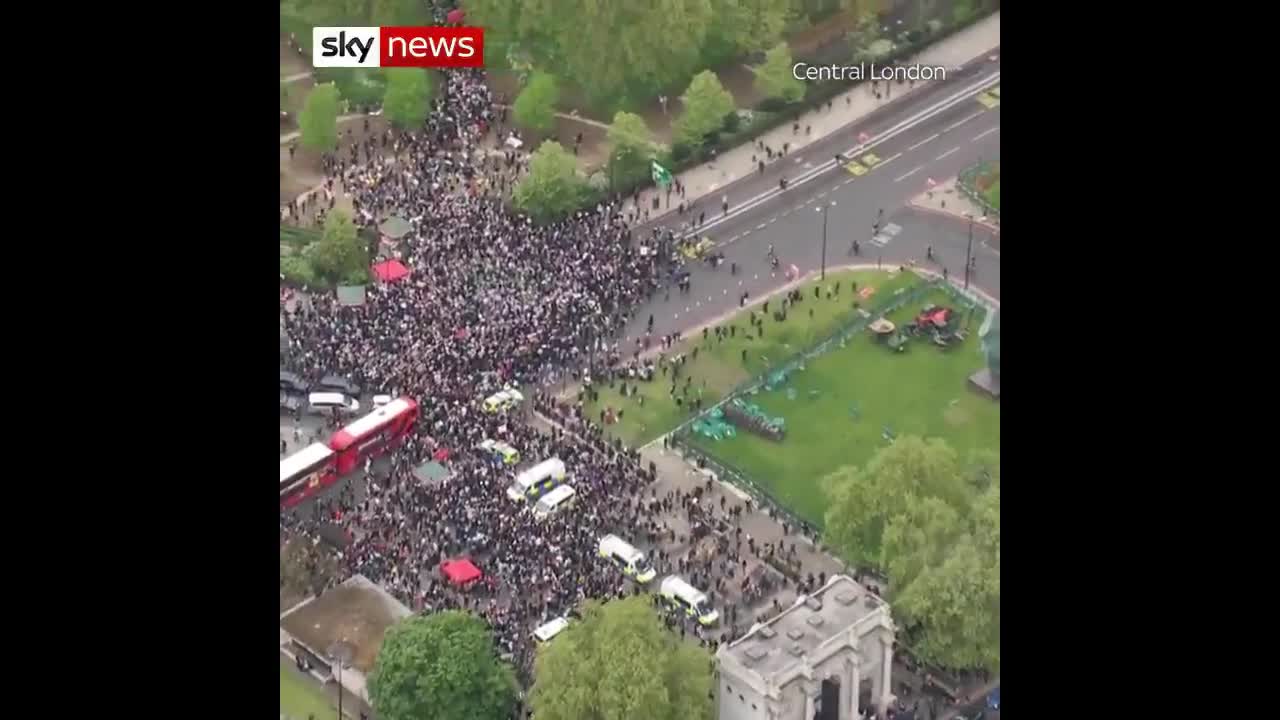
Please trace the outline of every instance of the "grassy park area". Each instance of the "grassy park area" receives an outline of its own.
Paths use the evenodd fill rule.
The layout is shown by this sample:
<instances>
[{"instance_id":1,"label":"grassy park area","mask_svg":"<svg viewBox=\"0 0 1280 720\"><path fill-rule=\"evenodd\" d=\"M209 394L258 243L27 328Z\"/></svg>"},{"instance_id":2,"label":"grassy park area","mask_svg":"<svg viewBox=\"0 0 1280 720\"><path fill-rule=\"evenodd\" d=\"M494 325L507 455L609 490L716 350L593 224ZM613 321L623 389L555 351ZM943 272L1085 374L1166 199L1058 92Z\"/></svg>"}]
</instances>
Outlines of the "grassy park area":
<instances>
[{"instance_id":1,"label":"grassy park area","mask_svg":"<svg viewBox=\"0 0 1280 720\"><path fill-rule=\"evenodd\" d=\"M750 331L749 313L762 314L761 306L749 307L723 325L737 325L736 335L719 343L711 330L705 344L700 333L684 339L667 353L668 358L684 352L687 358L681 377L693 377L691 398L701 393L703 409L712 405L738 384L820 341L853 318L855 301L868 308L873 307L895 291L920 281L913 275L870 270L829 272L823 286L833 288L840 283L839 297L813 299L818 280L802 283L799 288L804 301L793 308L784 322L775 321L770 314L781 306L782 295L771 300L763 338ZM668 393L671 382L660 374L651 382L639 382L637 394L623 398L618 383L611 387L597 385L598 401L585 403L584 412L598 424L601 410L609 407L624 411L620 421L605 427L607 433L619 437L630 446L638 446L663 435L694 415L688 406L678 407ZM697 358L691 356L696 345L700 349ZM747 352L745 365L741 357L744 348ZM857 291L851 291L851 283L856 283Z\"/></svg>"},{"instance_id":2,"label":"grassy park area","mask_svg":"<svg viewBox=\"0 0 1280 720\"><path fill-rule=\"evenodd\" d=\"M977 183L983 197L998 213L1000 210L1000 167L997 163L985 173L978 178Z\"/></svg>"},{"instance_id":3,"label":"grassy park area","mask_svg":"<svg viewBox=\"0 0 1280 720\"><path fill-rule=\"evenodd\" d=\"M764 486L780 503L821 528L827 503L819 485L822 477L844 465L863 465L879 449L888 445L890 436L911 435L943 438L963 456L974 449L1000 450L999 404L967 388L967 378L984 365L977 330L985 316L980 310L970 319L967 339L944 349L924 340L912 340L905 352L895 353L864 334L849 340L846 345L819 356L789 378L785 386L746 398L769 416L786 418L786 437L780 444L739 429L735 436L717 441L692 433L694 445ZM890 314L887 318L900 326L913 318L927 304L954 307L956 302L941 289Z\"/></svg>"},{"instance_id":4,"label":"grassy park area","mask_svg":"<svg viewBox=\"0 0 1280 720\"><path fill-rule=\"evenodd\" d=\"M777 443L739 428L734 437L716 440L691 432L693 444L766 488L779 502L820 527L826 502L818 484L823 476L844 465L862 465L893 436L908 434L945 438L962 456L975 449L999 450L999 405L967 388L967 378L984 363L977 331L986 315L961 310L961 320L969 325L966 339L943 349L924 339L911 340L904 352L895 353L866 334L858 334L839 347L811 360L779 388L743 398L769 415L786 419L786 438ZM742 331L750 326L747 309L724 324L738 326L736 337L717 343L713 330L705 343L700 334L683 340L671 354L685 353L689 358L681 377L693 377L692 387L701 391L705 410L737 385L817 343L854 318L851 279L861 291L874 287L871 297L856 297L869 311L886 302L894 292L923 282L911 273L856 271L829 274L825 286L842 283L840 297L813 299L814 281L802 285L803 301L790 310L786 321L778 322L771 316L782 296L771 301L763 339ZM624 410L620 421L605 428L634 447L664 434L695 414L687 405L679 409L669 394L671 382L660 375L652 382L638 382L639 394L624 398L617 387L598 387L599 399L584 406L594 422L605 407ZM891 313L887 318L900 326L912 320L927 304L956 308L955 300L939 288ZM699 348L697 359L691 359L694 346Z\"/></svg>"},{"instance_id":5,"label":"grassy park area","mask_svg":"<svg viewBox=\"0 0 1280 720\"><path fill-rule=\"evenodd\" d=\"M309 717L322 718L333 717L336 712L333 705L320 689L300 674L286 659L282 658L280 669L280 712L282 717L287 717L291 720L305 720Z\"/></svg>"}]
</instances>

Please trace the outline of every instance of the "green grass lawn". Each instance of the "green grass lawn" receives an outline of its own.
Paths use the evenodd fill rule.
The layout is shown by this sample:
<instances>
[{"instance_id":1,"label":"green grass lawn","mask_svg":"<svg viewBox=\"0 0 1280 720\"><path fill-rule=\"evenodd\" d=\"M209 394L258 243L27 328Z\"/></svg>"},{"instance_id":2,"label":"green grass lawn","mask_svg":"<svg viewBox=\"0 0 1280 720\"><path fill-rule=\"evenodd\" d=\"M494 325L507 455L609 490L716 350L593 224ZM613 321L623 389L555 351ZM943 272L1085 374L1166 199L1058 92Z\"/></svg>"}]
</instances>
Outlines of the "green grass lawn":
<instances>
[{"instance_id":1,"label":"green grass lawn","mask_svg":"<svg viewBox=\"0 0 1280 720\"><path fill-rule=\"evenodd\" d=\"M305 720L312 715L317 719L336 717L336 708L312 681L304 677L293 667L289 661L282 657L280 671L280 713L296 720Z\"/></svg>"},{"instance_id":2,"label":"green grass lawn","mask_svg":"<svg viewBox=\"0 0 1280 720\"><path fill-rule=\"evenodd\" d=\"M723 326L737 325L736 336L718 343L712 329L705 344L700 333L682 340L667 356L683 353L689 358L683 368L680 383L686 376L694 378L690 398L701 392L704 408L711 406L738 384L778 363L826 338L853 317L854 299L870 310L896 290L920 282L915 275L871 270L828 273L824 286L833 288L838 281L841 287L839 297L813 299L813 289L820 283L815 280L799 286L805 300L791 309L785 322L774 321L771 313L780 307L782 295L771 300L763 339L745 331L750 327L747 310L725 322ZM679 409L669 394L670 386L669 376L658 374L652 382L639 382L639 394L623 398L618 387L597 386L599 401L585 403L584 412L597 424L602 408L611 407L624 411L621 421L606 427L606 432L621 438L631 447L644 444L673 429L694 414L688 406ZM851 282L856 282L859 289L874 288L875 292L865 300L851 291ZM698 358L692 359L692 349L699 346ZM742 360L742 349L747 349L746 364ZM810 307L815 313L809 318Z\"/></svg>"},{"instance_id":3,"label":"green grass lawn","mask_svg":"<svg viewBox=\"0 0 1280 720\"><path fill-rule=\"evenodd\" d=\"M787 399L786 387L771 392L763 390L746 400L757 403L768 415L786 418L786 439L779 444L741 430L733 438L716 441L692 433L694 444L763 485L785 506L821 528L826 502L818 481L830 472L844 465L862 465L879 449L888 445L882 434L887 425L894 434L944 438L963 456L977 447L999 451L999 405L967 388L967 378L984 364L977 332L985 315L981 309L972 316L966 341L944 350L925 340L913 340L904 353L893 353L863 333L849 340L844 348L835 349L810 361L804 370L792 375L787 386L796 389L796 400ZM913 318L927 302L955 308L955 302L943 290L938 290L888 315L898 325ZM852 419L852 408L857 407L858 419ZM817 396L811 399L808 391L817 390Z\"/></svg>"}]
</instances>

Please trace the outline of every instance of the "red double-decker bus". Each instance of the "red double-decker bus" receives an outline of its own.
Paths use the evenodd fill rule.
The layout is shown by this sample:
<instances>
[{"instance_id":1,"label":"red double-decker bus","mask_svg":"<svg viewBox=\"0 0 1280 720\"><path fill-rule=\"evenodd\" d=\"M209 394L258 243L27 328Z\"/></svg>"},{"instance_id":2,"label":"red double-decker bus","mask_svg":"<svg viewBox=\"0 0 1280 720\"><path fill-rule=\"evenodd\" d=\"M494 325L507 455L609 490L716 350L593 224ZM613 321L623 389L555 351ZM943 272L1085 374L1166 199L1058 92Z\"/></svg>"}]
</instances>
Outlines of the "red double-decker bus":
<instances>
[{"instance_id":1,"label":"red double-decker bus","mask_svg":"<svg viewBox=\"0 0 1280 720\"><path fill-rule=\"evenodd\" d=\"M335 453L337 474L343 475L356 469L364 459L377 457L387 450L396 446L412 429L419 413L418 403L410 397L400 397L344 427L333 435L329 442L329 449Z\"/></svg>"},{"instance_id":2,"label":"red double-decker bus","mask_svg":"<svg viewBox=\"0 0 1280 720\"><path fill-rule=\"evenodd\" d=\"M282 508L291 508L322 489L333 484L339 477L336 465L337 455L328 447L321 443L315 443L280 461L280 500Z\"/></svg>"}]
</instances>

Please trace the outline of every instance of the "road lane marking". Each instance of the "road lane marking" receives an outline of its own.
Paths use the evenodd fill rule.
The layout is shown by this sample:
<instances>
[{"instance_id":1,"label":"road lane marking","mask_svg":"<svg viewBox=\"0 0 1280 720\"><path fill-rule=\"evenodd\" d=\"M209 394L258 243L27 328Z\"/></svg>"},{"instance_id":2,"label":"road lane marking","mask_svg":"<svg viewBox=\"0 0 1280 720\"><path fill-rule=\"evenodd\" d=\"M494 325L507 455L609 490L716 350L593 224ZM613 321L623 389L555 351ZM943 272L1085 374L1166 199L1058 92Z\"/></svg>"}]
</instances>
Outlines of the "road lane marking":
<instances>
[{"instance_id":1,"label":"road lane marking","mask_svg":"<svg viewBox=\"0 0 1280 720\"><path fill-rule=\"evenodd\" d=\"M949 132L954 129L967 122L984 114L985 111L978 111L969 116L960 120L944 129L943 132Z\"/></svg>"},{"instance_id":2,"label":"road lane marking","mask_svg":"<svg viewBox=\"0 0 1280 720\"><path fill-rule=\"evenodd\" d=\"M999 130L999 125L981 133L973 138L972 138L971 142L975 142L985 136L991 133L995 132Z\"/></svg>"},{"instance_id":3,"label":"road lane marking","mask_svg":"<svg viewBox=\"0 0 1280 720\"><path fill-rule=\"evenodd\" d=\"M881 161L877 166L882 166L901 156L902 155L901 151Z\"/></svg>"},{"instance_id":4,"label":"road lane marking","mask_svg":"<svg viewBox=\"0 0 1280 720\"><path fill-rule=\"evenodd\" d=\"M958 146L951 149L936 157L935 160L940 160L960 150L960 146Z\"/></svg>"},{"instance_id":5,"label":"road lane marking","mask_svg":"<svg viewBox=\"0 0 1280 720\"><path fill-rule=\"evenodd\" d=\"M787 210L786 210L781 213L781 217L785 217L789 215L789 214L793 211L789 209Z\"/></svg>"},{"instance_id":6,"label":"road lane marking","mask_svg":"<svg viewBox=\"0 0 1280 720\"><path fill-rule=\"evenodd\" d=\"M923 168L923 166L917 166L917 167L908 172L901 176L895 179L894 182L899 182L909 177L917 172Z\"/></svg>"},{"instance_id":7,"label":"road lane marking","mask_svg":"<svg viewBox=\"0 0 1280 720\"><path fill-rule=\"evenodd\" d=\"M907 151L911 151L939 137L940 135L939 133L935 133L935 134L909 147Z\"/></svg>"},{"instance_id":8,"label":"road lane marking","mask_svg":"<svg viewBox=\"0 0 1280 720\"><path fill-rule=\"evenodd\" d=\"M823 199L827 193L824 191L816 196L818 200L819 199Z\"/></svg>"},{"instance_id":9,"label":"road lane marking","mask_svg":"<svg viewBox=\"0 0 1280 720\"><path fill-rule=\"evenodd\" d=\"M778 220L778 217L773 217L768 220L768 224L772 224Z\"/></svg>"},{"instance_id":10,"label":"road lane marking","mask_svg":"<svg viewBox=\"0 0 1280 720\"><path fill-rule=\"evenodd\" d=\"M850 178L844 181L843 185L847 185L851 183L855 180L854 178Z\"/></svg>"},{"instance_id":11,"label":"road lane marking","mask_svg":"<svg viewBox=\"0 0 1280 720\"><path fill-rule=\"evenodd\" d=\"M757 230L761 230L765 228L766 227L766 223L761 223L755 227Z\"/></svg>"},{"instance_id":12,"label":"road lane marking","mask_svg":"<svg viewBox=\"0 0 1280 720\"><path fill-rule=\"evenodd\" d=\"M972 101L976 94L999 83L1000 71L996 70L943 100L900 121L868 142L856 145L844 154L850 155L854 153L868 151L880 145L927 120L963 103ZM763 203L768 202L780 196L782 191L774 189L759 194L737 205L733 213L713 219L695 232L705 232L725 221L742 214ZM804 172L790 183L790 189L796 188L819 177L826 172L835 168L838 164L833 160L831 165L820 163L812 169ZM686 236L694 233L688 232Z\"/></svg>"}]
</instances>

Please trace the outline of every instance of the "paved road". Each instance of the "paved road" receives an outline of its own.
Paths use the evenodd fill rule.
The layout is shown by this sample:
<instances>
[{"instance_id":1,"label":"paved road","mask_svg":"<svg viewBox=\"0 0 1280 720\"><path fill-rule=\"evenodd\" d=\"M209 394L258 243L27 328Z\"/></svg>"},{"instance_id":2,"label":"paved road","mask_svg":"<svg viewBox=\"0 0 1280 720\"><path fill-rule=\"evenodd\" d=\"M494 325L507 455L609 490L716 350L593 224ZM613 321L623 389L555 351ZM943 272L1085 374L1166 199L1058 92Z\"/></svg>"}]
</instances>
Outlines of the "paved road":
<instances>
[{"instance_id":1,"label":"paved road","mask_svg":"<svg viewBox=\"0 0 1280 720\"><path fill-rule=\"evenodd\" d=\"M831 161L836 153L845 152L856 144L859 134L865 132L874 139L904 120L933 106L982 78L1000 70L1000 60L990 61L985 56L969 63L948 75L947 80L922 89L919 93L895 102L886 104L842 130L812 144L802 151L766 165L764 173L744 177L725 185L696 205L719 214L721 197L727 194L732 208L746 200L777 187L781 177L794 178L806 169ZM641 227L641 232L653 227L677 227L683 218L671 213ZM799 120L802 132L806 123L803 115ZM999 58L999 48L995 48L990 55ZM827 112L824 106L815 112ZM679 200L673 195L673 204Z\"/></svg>"},{"instance_id":2,"label":"paved road","mask_svg":"<svg viewBox=\"0 0 1280 720\"><path fill-rule=\"evenodd\" d=\"M988 109L975 100L961 104L874 149L881 162L858 177L844 169L826 174L713 228L706 234L720 245L727 261L714 271L702 263L691 263L692 288L688 296L672 292L668 301L661 292L637 311L625 335L629 339L643 334L649 313L655 316L655 336L698 325L735 307L743 290L755 297L786 283L782 273L773 273L765 259L769 245L774 245L782 269L793 263L804 273L821 266L823 218L819 208L834 201L827 211L827 265L852 262L848 251L853 237L858 237L864 263L881 258L889 267L913 258L923 262L928 245L933 247L936 260L954 273L962 273L968 235L966 222L905 207L909 199L926 190L926 178L947 179L981 158L999 158L999 107ZM985 245L992 232L977 225L974 231L974 252L978 259L973 283L999 298L999 254ZM881 248L872 243L872 225L883 207L886 222L897 226L897 233ZM730 276L729 262L738 263L738 276Z\"/></svg>"}]
</instances>

